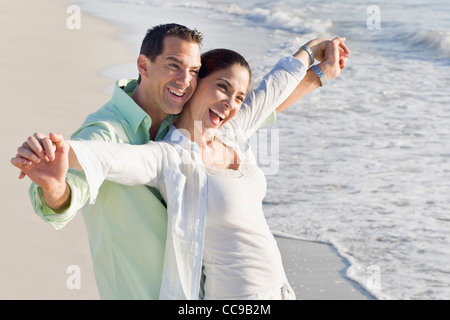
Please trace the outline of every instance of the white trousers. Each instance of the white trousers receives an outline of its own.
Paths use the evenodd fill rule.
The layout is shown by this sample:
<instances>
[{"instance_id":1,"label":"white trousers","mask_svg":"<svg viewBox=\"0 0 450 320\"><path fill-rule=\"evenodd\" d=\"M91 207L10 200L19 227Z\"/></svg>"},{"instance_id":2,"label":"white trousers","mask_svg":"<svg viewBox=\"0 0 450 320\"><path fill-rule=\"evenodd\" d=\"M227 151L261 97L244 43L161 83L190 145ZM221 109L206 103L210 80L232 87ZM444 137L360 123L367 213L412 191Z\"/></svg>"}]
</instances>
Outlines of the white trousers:
<instances>
[{"instance_id":1,"label":"white trousers","mask_svg":"<svg viewBox=\"0 0 450 320\"><path fill-rule=\"evenodd\" d=\"M287 282L265 293L260 294L256 294L249 296L241 298L243 300L296 300L296 296L294 291L288 283Z\"/></svg>"}]
</instances>

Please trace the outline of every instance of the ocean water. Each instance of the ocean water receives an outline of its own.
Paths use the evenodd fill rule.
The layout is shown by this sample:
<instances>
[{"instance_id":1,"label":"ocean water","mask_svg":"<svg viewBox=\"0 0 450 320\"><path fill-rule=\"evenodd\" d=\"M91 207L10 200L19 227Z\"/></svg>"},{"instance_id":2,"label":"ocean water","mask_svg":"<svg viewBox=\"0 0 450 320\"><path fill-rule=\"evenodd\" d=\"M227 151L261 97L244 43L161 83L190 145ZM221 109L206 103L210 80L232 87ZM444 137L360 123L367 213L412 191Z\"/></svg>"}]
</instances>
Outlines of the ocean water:
<instances>
[{"instance_id":1,"label":"ocean water","mask_svg":"<svg viewBox=\"0 0 450 320\"><path fill-rule=\"evenodd\" d=\"M331 244L349 263L347 276L357 282L378 299L450 299L450 17L450 2L445 0L429 1L377 1L376 6L361 0L318 1L280 0L217 1L97 0L80 2L81 9L102 18L110 19L124 27L124 40L132 43L137 53L146 28L160 23L177 22L196 28L205 33L204 50L216 47L227 47L243 53L251 63L255 84L280 57L294 53L307 40L319 37L345 36L352 55L340 77L313 92L279 116L276 124L267 133L276 147L269 156L258 148L257 153L263 167L267 164L268 193L264 203L267 219L274 233ZM104 70L110 78L135 77L136 67L132 63Z\"/></svg>"}]
</instances>

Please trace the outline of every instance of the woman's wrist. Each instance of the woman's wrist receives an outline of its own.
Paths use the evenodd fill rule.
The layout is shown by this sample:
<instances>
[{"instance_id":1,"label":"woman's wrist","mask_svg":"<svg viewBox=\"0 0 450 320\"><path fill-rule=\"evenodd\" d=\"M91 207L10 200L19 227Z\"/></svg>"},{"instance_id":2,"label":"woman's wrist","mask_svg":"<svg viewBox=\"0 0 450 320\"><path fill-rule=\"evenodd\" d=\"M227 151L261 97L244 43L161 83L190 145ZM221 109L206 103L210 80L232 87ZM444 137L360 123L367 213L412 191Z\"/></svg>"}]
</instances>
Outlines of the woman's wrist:
<instances>
[{"instance_id":1,"label":"woman's wrist","mask_svg":"<svg viewBox=\"0 0 450 320\"><path fill-rule=\"evenodd\" d=\"M316 39L314 39L306 43L306 45L310 48L313 53L316 60L321 61L323 60L325 54L326 46L329 41L328 39L320 38Z\"/></svg>"},{"instance_id":2,"label":"woman's wrist","mask_svg":"<svg viewBox=\"0 0 450 320\"><path fill-rule=\"evenodd\" d=\"M301 61L302 63L305 67L307 70L310 66L310 62L311 58L308 52L305 50L301 48L292 56L294 57Z\"/></svg>"},{"instance_id":3,"label":"woman's wrist","mask_svg":"<svg viewBox=\"0 0 450 320\"><path fill-rule=\"evenodd\" d=\"M300 47L300 49L306 51L308 53L309 57L309 61L308 68L309 68L313 65L315 60L315 56L313 52L310 47L306 46L308 45L304 45Z\"/></svg>"}]
</instances>

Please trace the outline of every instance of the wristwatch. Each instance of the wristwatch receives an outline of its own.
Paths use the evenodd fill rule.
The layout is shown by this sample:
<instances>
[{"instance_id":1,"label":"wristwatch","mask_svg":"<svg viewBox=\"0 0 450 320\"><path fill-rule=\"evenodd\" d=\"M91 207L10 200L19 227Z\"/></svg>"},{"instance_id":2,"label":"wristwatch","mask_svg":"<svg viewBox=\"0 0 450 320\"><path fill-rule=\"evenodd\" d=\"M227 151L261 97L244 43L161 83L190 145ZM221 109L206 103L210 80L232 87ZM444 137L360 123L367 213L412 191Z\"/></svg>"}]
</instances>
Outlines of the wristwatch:
<instances>
[{"instance_id":1,"label":"wristwatch","mask_svg":"<svg viewBox=\"0 0 450 320\"><path fill-rule=\"evenodd\" d=\"M325 74L322 71L317 65L313 65L311 68L317 75L319 78L322 87L323 86L327 83L327 78Z\"/></svg>"},{"instance_id":2,"label":"wristwatch","mask_svg":"<svg viewBox=\"0 0 450 320\"><path fill-rule=\"evenodd\" d=\"M310 67L314 64L315 59L314 55L312 51L308 46L304 45L299 48L302 49L306 51L309 54L311 61L309 68Z\"/></svg>"}]
</instances>

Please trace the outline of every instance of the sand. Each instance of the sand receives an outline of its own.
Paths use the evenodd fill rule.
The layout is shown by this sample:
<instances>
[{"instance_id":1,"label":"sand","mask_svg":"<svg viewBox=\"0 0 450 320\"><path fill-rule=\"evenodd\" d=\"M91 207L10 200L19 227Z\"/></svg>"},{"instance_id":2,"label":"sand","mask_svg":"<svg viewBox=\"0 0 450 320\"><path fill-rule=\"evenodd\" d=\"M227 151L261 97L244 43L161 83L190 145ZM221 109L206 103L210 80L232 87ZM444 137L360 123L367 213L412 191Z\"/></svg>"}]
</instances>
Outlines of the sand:
<instances>
[{"instance_id":1,"label":"sand","mask_svg":"<svg viewBox=\"0 0 450 320\"><path fill-rule=\"evenodd\" d=\"M375 299L358 284L348 279L345 275L348 264L343 258L339 257L332 246L326 244L281 237L276 237L282 256L284 265L288 280L296 294L297 300L370 300Z\"/></svg>"},{"instance_id":2,"label":"sand","mask_svg":"<svg viewBox=\"0 0 450 320\"><path fill-rule=\"evenodd\" d=\"M88 236L80 214L62 230L57 231L43 221L34 213L27 194L29 179L17 180L19 171L9 163L17 148L28 136L37 131L47 133L51 131L62 133L67 137L81 124L87 114L93 112L110 98L105 89L115 81L102 76L102 70L117 64L134 63L136 58L131 45L119 40L124 30L119 27L81 12L81 29L69 29L66 24L71 15L66 9L77 2L54 0L27 1L3 0L0 9L0 40L2 44L0 58L3 122L0 135L2 150L1 180L2 202L5 206L0 231L0 250L2 257L0 268L0 299L98 299L89 248ZM362 289L344 276L346 264L328 245L318 243L281 238L277 238L289 280L299 299L371 299Z\"/></svg>"},{"instance_id":3,"label":"sand","mask_svg":"<svg viewBox=\"0 0 450 320\"><path fill-rule=\"evenodd\" d=\"M66 22L70 15L65 12L72 2L57 0L33 1L6 0L1 2L0 13L1 41L0 59L2 104L3 118L1 129L2 163L1 167L2 201L4 205L2 222L0 226L0 250L2 257L0 268L0 299L99 299L92 268L87 235L81 214L62 231L57 231L43 221L34 213L27 194L29 180L17 180L19 171L9 163L19 145L30 135L37 131L46 133L50 131L61 132L67 137L81 124L87 114L94 111L109 99L103 89L114 81L99 75L102 69L115 64L134 61L130 48L119 41L120 29L104 21L94 19L81 12L81 29L67 29ZM73 273L67 273L67 269L73 265L79 268L81 289L68 289L67 281Z\"/></svg>"}]
</instances>

